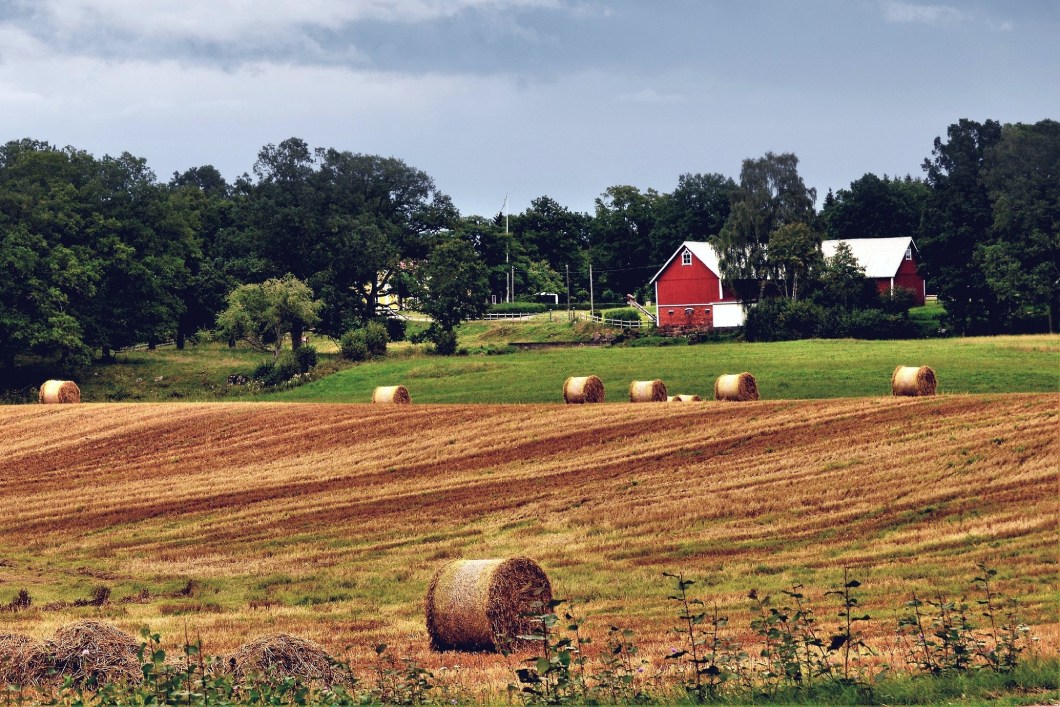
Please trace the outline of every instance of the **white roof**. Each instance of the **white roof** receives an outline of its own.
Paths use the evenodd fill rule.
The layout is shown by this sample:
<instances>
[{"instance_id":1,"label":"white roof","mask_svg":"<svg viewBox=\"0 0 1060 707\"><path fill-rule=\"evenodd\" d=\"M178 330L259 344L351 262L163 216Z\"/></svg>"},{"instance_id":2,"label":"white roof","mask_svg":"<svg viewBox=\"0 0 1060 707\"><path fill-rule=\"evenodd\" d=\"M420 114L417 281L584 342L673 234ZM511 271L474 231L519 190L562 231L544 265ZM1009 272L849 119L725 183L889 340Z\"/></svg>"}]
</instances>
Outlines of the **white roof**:
<instances>
[{"instance_id":1,"label":"white roof","mask_svg":"<svg viewBox=\"0 0 1060 707\"><path fill-rule=\"evenodd\" d=\"M705 265L716 275L721 279L721 274L719 258L716 252L708 242L685 241L681 245L660 269L650 281L649 284L655 282L675 258L686 249L690 251L693 255Z\"/></svg>"},{"instance_id":2,"label":"white roof","mask_svg":"<svg viewBox=\"0 0 1060 707\"><path fill-rule=\"evenodd\" d=\"M832 258L835 254L838 244L843 243L847 244L856 260L865 270L866 278L889 278L894 276L904 259L907 249L915 246L910 237L890 237L888 238L866 238L831 240L823 241L821 245L822 254L826 258Z\"/></svg>"}]
</instances>

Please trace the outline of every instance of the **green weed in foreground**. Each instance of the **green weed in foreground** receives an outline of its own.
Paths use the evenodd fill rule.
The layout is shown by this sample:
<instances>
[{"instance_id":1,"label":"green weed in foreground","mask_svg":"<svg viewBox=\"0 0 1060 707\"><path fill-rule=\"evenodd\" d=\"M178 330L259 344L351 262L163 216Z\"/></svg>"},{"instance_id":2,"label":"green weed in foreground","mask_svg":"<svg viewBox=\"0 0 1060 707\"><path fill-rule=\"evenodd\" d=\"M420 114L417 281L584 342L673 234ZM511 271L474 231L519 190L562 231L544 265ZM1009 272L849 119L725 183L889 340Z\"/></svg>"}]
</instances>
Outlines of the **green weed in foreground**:
<instances>
[{"instance_id":1,"label":"green weed in foreground","mask_svg":"<svg viewBox=\"0 0 1060 707\"><path fill-rule=\"evenodd\" d=\"M512 704L938 704L1038 704L1059 699L1060 660L1036 656L1030 636L1019 621L1017 604L991 589L992 570L981 566L973 582L973 602L986 622L975 626L968 606L940 596L937 603L908 602L897 625L898 641L889 649L868 644L858 625L871 620L859 607L860 582L845 575L843 585L823 592L821 614L832 618L818 620L801 586L772 597L751 590L753 643L742 645L724 617L696 593L697 582L680 574L664 574L675 609L674 646L659 664L642 658L631 631L611 625L602 651L595 651L573 604L554 600L529 617L538 628L522 638L538 645L537 655L515 664L506 697ZM139 653L142 679L135 683L107 682L95 673L79 681L67 676L52 676L60 682L39 689L11 684L3 694L3 705L214 704L469 704L487 698L467 683L427 669L414 660L393 655L384 643L375 647L376 663L360 678L342 661L332 661L327 684L299 675L300 661L276 662L278 669L239 677L225 659L206 657L199 643L186 640L181 654L173 659L161 648L160 636L144 628ZM922 659L925 650L935 657L929 664Z\"/></svg>"}]
</instances>

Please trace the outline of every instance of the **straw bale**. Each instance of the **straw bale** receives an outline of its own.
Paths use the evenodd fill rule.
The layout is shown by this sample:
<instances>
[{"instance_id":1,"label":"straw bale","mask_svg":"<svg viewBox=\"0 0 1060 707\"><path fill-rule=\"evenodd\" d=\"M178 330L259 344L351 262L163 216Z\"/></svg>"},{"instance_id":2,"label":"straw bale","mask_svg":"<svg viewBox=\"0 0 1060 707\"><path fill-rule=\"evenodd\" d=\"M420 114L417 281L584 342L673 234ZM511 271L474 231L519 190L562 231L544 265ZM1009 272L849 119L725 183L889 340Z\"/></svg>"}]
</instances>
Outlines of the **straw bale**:
<instances>
[{"instance_id":1,"label":"straw bale","mask_svg":"<svg viewBox=\"0 0 1060 707\"><path fill-rule=\"evenodd\" d=\"M426 623L432 646L435 650L471 650L496 651L502 648L516 648L525 643L518 636L533 633L539 628L528 616L547 613L552 598L550 582L541 567L531 559L519 557L506 559L456 560L441 567L431 580L425 600Z\"/></svg>"},{"instance_id":2,"label":"straw bale","mask_svg":"<svg viewBox=\"0 0 1060 707\"><path fill-rule=\"evenodd\" d=\"M679 394L672 396L667 397L667 402L700 402L703 400L700 396L692 394Z\"/></svg>"},{"instance_id":3,"label":"straw bale","mask_svg":"<svg viewBox=\"0 0 1060 707\"><path fill-rule=\"evenodd\" d=\"M110 625L94 621L82 621L57 629L53 639L55 650L55 666L58 674L71 677L78 684L89 682L97 684L122 681L137 682L142 680L141 664L138 654L141 643L130 635Z\"/></svg>"},{"instance_id":4,"label":"straw bale","mask_svg":"<svg viewBox=\"0 0 1060 707\"><path fill-rule=\"evenodd\" d=\"M605 392L602 380L594 375L583 377L570 377L566 379L563 388L564 401L568 404L595 403L604 403Z\"/></svg>"},{"instance_id":5,"label":"straw bale","mask_svg":"<svg viewBox=\"0 0 1060 707\"><path fill-rule=\"evenodd\" d=\"M347 670L323 648L314 642L284 633L276 633L262 636L243 645L230 659L234 676L240 681L256 678L262 678L269 681L295 678L306 684L320 683L328 687L338 684L350 684L350 676Z\"/></svg>"},{"instance_id":6,"label":"straw bale","mask_svg":"<svg viewBox=\"0 0 1060 707\"><path fill-rule=\"evenodd\" d=\"M39 686L48 681L48 673L54 663L54 646L51 642L38 640L21 634L0 633L0 687L10 684L24 687Z\"/></svg>"},{"instance_id":7,"label":"straw bale","mask_svg":"<svg viewBox=\"0 0 1060 707\"><path fill-rule=\"evenodd\" d=\"M403 404L411 404L411 398L408 389L402 385L384 386L376 387L373 392L372 399L372 403Z\"/></svg>"},{"instance_id":8,"label":"straw bale","mask_svg":"<svg viewBox=\"0 0 1060 707\"><path fill-rule=\"evenodd\" d=\"M630 402L664 402L668 399L665 383L661 380L656 379L647 381L632 381L629 390L629 396Z\"/></svg>"},{"instance_id":9,"label":"straw bale","mask_svg":"<svg viewBox=\"0 0 1060 707\"><path fill-rule=\"evenodd\" d=\"M38 399L40 404L65 403L81 403L79 387L72 381L54 380L48 380L40 387Z\"/></svg>"},{"instance_id":10,"label":"straw bale","mask_svg":"<svg viewBox=\"0 0 1060 707\"><path fill-rule=\"evenodd\" d=\"M747 372L737 374L723 374L716 379L714 387L715 400L727 401L752 401L760 399L755 377Z\"/></svg>"},{"instance_id":11,"label":"straw bale","mask_svg":"<svg viewBox=\"0 0 1060 707\"><path fill-rule=\"evenodd\" d=\"M932 396L936 394L937 381L934 370L926 366L917 367L897 366L893 373L891 381L892 385L892 396Z\"/></svg>"}]
</instances>

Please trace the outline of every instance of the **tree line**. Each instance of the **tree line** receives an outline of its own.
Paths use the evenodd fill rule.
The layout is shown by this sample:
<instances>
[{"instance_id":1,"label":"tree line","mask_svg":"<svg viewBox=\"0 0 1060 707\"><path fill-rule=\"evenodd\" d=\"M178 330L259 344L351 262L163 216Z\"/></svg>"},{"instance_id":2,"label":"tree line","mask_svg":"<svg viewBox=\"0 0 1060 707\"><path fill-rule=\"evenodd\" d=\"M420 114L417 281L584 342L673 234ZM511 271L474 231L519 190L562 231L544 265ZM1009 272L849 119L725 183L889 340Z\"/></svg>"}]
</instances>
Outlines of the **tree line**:
<instances>
[{"instance_id":1,"label":"tree line","mask_svg":"<svg viewBox=\"0 0 1060 707\"><path fill-rule=\"evenodd\" d=\"M865 175L846 188L826 195L818 212L815 191L805 186L792 153L744 160L738 181L721 174L683 174L669 194L622 184L609 187L596 199L593 214L575 212L542 195L521 213L464 217L428 175L398 159L310 146L298 137L261 148L251 170L230 183L212 165L194 167L161 182L143 159L126 153L98 158L82 150L23 138L0 146L0 260L8 277L0 278L0 367L13 368L19 354L37 354L76 366L134 344L174 340L179 347L200 329L214 329L238 286L294 279L311 291L313 328L335 338L385 313L379 301L388 291L432 313L444 330L481 311L491 299L518 299L549 291L573 302L619 302L628 293L651 297L645 284L683 240L709 240L721 252L724 273L749 300L805 300L829 278L818 253L821 239L911 235L919 246L923 272L962 334L1055 328L1060 286L1057 255L1060 214L1060 124L1048 119L1032 125L961 120L935 141L920 178Z\"/></svg>"}]
</instances>

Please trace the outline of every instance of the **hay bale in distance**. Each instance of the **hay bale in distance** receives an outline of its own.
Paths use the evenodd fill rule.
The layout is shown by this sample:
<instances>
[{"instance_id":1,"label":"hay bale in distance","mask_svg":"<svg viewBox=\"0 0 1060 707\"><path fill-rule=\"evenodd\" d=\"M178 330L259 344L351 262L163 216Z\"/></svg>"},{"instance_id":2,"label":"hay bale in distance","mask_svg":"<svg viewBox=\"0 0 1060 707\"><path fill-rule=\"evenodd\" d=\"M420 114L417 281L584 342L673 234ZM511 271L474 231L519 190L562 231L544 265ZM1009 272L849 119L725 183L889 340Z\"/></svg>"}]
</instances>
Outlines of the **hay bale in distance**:
<instances>
[{"instance_id":1,"label":"hay bale in distance","mask_svg":"<svg viewBox=\"0 0 1060 707\"><path fill-rule=\"evenodd\" d=\"M379 404L411 404L411 397L406 387L402 385L394 386L381 386L374 389L371 402Z\"/></svg>"},{"instance_id":2,"label":"hay bale in distance","mask_svg":"<svg viewBox=\"0 0 1060 707\"><path fill-rule=\"evenodd\" d=\"M668 398L665 383L661 380L656 379L647 381L632 381L629 390L629 396L630 402L666 402Z\"/></svg>"},{"instance_id":3,"label":"hay bale in distance","mask_svg":"<svg viewBox=\"0 0 1060 707\"><path fill-rule=\"evenodd\" d=\"M667 402L700 402L703 400L700 396L692 394L679 394L672 396L667 397Z\"/></svg>"},{"instance_id":4,"label":"hay bale in distance","mask_svg":"<svg viewBox=\"0 0 1060 707\"><path fill-rule=\"evenodd\" d=\"M241 682L251 678L259 678L272 682L294 677L306 684L319 683L329 687L338 684L350 684L349 674L330 654L319 645L311 641L284 633L276 633L262 636L241 646L230 660L235 678Z\"/></svg>"},{"instance_id":5,"label":"hay bale in distance","mask_svg":"<svg viewBox=\"0 0 1060 707\"><path fill-rule=\"evenodd\" d=\"M79 387L72 381L54 380L48 380L40 387L38 397L39 403L44 404L67 403L81 403Z\"/></svg>"},{"instance_id":6,"label":"hay bale in distance","mask_svg":"<svg viewBox=\"0 0 1060 707\"><path fill-rule=\"evenodd\" d=\"M566 379L563 388L564 401L568 404L597 403L604 403L605 392L602 380L594 375L583 377L570 377Z\"/></svg>"},{"instance_id":7,"label":"hay bale in distance","mask_svg":"<svg viewBox=\"0 0 1060 707\"><path fill-rule=\"evenodd\" d=\"M0 686L11 684L25 687L30 686L39 686L48 681L48 673L54 663L54 645L46 641L42 641L20 634L0 633Z\"/></svg>"},{"instance_id":8,"label":"hay bale in distance","mask_svg":"<svg viewBox=\"0 0 1060 707\"><path fill-rule=\"evenodd\" d=\"M892 387L892 396L932 396L936 394L937 381L934 370L926 366L917 367L897 366L893 373L891 381Z\"/></svg>"},{"instance_id":9,"label":"hay bale in distance","mask_svg":"<svg viewBox=\"0 0 1060 707\"><path fill-rule=\"evenodd\" d=\"M519 557L506 559L456 560L441 567L431 580L425 600L426 624L432 647L436 650L473 650L496 651L502 648L518 647L522 642L516 637L534 632L538 627L526 615L547 613L552 598L550 582L541 567L531 559Z\"/></svg>"},{"instance_id":10,"label":"hay bale in distance","mask_svg":"<svg viewBox=\"0 0 1060 707\"><path fill-rule=\"evenodd\" d=\"M716 379L714 387L715 399L723 401L752 401L760 399L755 377L747 372L737 374L723 374Z\"/></svg>"},{"instance_id":11,"label":"hay bale in distance","mask_svg":"<svg viewBox=\"0 0 1060 707\"><path fill-rule=\"evenodd\" d=\"M110 625L94 621L82 621L57 629L53 639L55 650L55 666L58 674L71 677L76 684L91 682L98 684L123 681L137 684L143 679L138 653L141 643L130 635Z\"/></svg>"}]
</instances>

